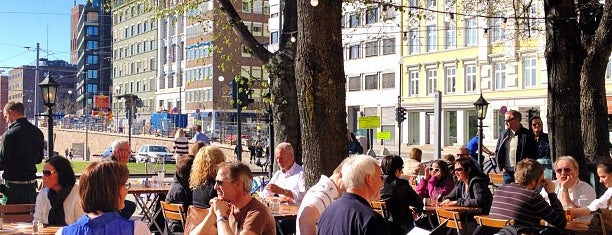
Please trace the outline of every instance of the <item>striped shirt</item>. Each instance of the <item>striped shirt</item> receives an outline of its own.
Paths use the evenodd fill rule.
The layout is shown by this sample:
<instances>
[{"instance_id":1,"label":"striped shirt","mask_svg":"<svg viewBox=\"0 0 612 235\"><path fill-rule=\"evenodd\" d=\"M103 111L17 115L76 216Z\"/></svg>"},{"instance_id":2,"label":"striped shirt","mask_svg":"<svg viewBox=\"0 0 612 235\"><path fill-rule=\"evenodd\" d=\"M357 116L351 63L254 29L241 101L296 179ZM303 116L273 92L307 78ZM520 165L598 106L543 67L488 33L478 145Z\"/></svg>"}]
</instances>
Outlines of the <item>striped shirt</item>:
<instances>
[{"instance_id":1,"label":"striped shirt","mask_svg":"<svg viewBox=\"0 0 612 235\"><path fill-rule=\"evenodd\" d=\"M188 149L189 145L187 138L183 137L179 137L174 140L174 146L175 154L188 154Z\"/></svg>"},{"instance_id":2,"label":"striped shirt","mask_svg":"<svg viewBox=\"0 0 612 235\"><path fill-rule=\"evenodd\" d=\"M550 206L538 192L538 191L525 188L525 186L513 183L511 184L500 186L495 192L489 216L495 219L514 219L517 225L521 225L530 226L539 225L540 220L543 219L555 227L562 228L566 227L566 217L561 203L554 193L549 194Z\"/></svg>"},{"instance_id":3,"label":"striped shirt","mask_svg":"<svg viewBox=\"0 0 612 235\"><path fill-rule=\"evenodd\" d=\"M321 175L319 182L308 190L303 199L298 211L297 217L297 221L300 221L300 217L304 208L307 206L311 206L317 209L320 215L323 213L323 212L330 204L338 199L340 195L336 186L327 176ZM296 223L296 235L300 235L299 223Z\"/></svg>"}]
</instances>

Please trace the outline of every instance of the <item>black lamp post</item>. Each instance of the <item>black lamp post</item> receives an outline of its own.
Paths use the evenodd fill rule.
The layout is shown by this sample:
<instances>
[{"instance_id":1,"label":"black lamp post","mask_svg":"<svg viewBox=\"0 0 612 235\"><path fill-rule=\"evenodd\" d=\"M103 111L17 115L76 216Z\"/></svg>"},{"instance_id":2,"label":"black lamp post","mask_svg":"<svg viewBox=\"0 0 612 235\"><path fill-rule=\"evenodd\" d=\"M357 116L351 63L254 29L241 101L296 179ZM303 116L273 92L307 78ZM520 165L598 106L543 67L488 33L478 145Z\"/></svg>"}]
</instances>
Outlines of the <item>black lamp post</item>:
<instances>
[{"instance_id":1,"label":"black lamp post","mask_svg":"<svg viewBox=\"0 0 612 235\"><path fill-rule=\"evenodd\" d=\"M271 100L269 101L264 103L266 107L266 122L268 122L269 126L269 141L268 145L269 151L268 150L269 156L269 177L271 178L273 174L273 169L275 145L274 144L274 130L273 115L272 102ZM267 96L270 97L270 95Z\"/></svg>"},{"instance_id":2,"label":"black lamp post","mask_svg":"<svg viewBox=\"0 0 612 235\"><path fill-rule=\"evenodd\" d=\"M479 99L474 103L474 105L477 113L477 117L479 121L478 128L478 136L479 140L478 151L478 160L481 170L483 170L483 161L484 161L482 153L482 149L483 143L482 145L483 136L482 131L483 133L483 121L486 117L487 109L489 104L483 97L481 92Z\"/></svg>"},{"instance_id":3,"label":"black lamp post","mask_svg":"<svg viewBox=\"0 0 612 235\"><path fill-rule=\"evenodd\" d=\"M57 82L52 79L50 75L46 75L48 76L38 85L41 89L42 99L44 104L47 108L48 128L47 139L47 155L49 158L52 157L53 151L53 126L52 107L55 106L57 98L57 90L59 86Z\"/></svg>"}]
</instances>

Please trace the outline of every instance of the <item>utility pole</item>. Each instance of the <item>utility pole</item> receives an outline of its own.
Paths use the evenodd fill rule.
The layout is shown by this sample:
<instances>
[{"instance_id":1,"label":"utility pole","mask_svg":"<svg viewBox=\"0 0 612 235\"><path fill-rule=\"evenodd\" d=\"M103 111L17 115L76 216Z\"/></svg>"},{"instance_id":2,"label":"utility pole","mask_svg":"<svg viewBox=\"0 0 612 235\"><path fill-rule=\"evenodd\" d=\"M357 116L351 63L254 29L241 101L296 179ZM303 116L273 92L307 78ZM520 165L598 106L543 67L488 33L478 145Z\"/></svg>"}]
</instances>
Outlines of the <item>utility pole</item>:
<instances>
[{"instance_id":1,"label":"utility pole","mask_svg":"<svg viewBox=\"0 0 612 235\"><path fill-rule=\"evenodd\" d=\"M37 85L39 84L39 53L40 49L39 44L38 42L36 45L36 60L35 79L34 94L34 125L38 127L38 119L36 115L38 115L38 101L37 103L38 97L38 89Z\"/></svg>"}]
</instances>

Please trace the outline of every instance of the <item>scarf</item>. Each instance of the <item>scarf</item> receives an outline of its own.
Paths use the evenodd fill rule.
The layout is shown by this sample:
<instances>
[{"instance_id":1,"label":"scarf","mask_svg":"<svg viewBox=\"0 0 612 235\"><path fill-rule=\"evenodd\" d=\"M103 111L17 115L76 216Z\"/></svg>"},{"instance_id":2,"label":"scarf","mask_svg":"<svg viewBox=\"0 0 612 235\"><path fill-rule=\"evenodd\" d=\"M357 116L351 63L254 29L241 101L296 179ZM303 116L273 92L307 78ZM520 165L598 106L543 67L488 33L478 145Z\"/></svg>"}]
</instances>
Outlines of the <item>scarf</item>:
<instances>
[{"instance_id":1,"label":"scarf","mask_svg":"<svg viewBox=\"0 0 612 235\"><path fill-rule=\"evenodd\" d=\"M48 217L48 221L49 225L53 225L66 226L65 220L65 216L63 204L66 198L72 190L73 185L69 185L71 186L63 187L58 193L51 189L48 190L48 198L50 202L51 206Z\"/></svg>"}]
</instances>

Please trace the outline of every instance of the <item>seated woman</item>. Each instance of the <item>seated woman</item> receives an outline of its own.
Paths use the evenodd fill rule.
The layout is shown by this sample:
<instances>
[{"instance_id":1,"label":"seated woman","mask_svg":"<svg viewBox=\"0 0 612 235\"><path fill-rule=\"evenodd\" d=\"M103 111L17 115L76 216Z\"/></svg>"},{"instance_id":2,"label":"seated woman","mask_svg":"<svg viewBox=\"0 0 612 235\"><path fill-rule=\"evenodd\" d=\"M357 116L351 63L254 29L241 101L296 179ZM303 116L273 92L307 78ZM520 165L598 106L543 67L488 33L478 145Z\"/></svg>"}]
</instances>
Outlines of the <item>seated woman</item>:
<instances>
[{"instance_id":1,"label":"seated woman","mask_svg":"<svg viewBox=\"0 0 612 235\"><path fill-rule=\"evenodd\" d=\"M225 156L223 152L220 148L213 146L206 146L199 150L194 160L189 180L189 184L193 191L193 205L202 208L210 208L209 200L217 197L217 192L214 187L215 185L215 179L219 164L225 162Z\"/></svg>"},{"instance_id":2,"label":"seated woman","mask_svg":"<svg viewBox=\"0 0 612 235\"><path fill-rule=\"evenodd\" d=\"M461 158L456 160L454 170L457 181L454 188L447 196L443 197L442 205L472 207L477 207L481 209L481 213L477 214L488 214L492 203L492 194L488 187L489 178L482 173L475 164L473 160L469 158ZM460 217L463 224L462 234L471 234L477 225L471 214L465 214Z\"/></svg>"},{"instance_id":3,"label":"seated woman","mask_svg":"<svg viewBox=\"0 0 612 235\"><path fill-rule=\"evenodd\" d=\"M56 156L47 160L43 168L43 183L44 187L37 196L33 223L39 221L46 225L64 226L73 223L84 214L80 201L78 193L79 189L78 185L75 185L76 179L73 169L68 159L61 156Z\"/></svg>"},{"instance_id":4,"label":"seated woman","mask_svg":"<svg viewBox=\"0 0 612 235\"><path fill-rule=\"evenodd\" d=\"M169 203L182 204L183 208L187 209L193 202L192 190L189 187L189 178L194 159L188 155L182 154L177 156L176 163L176 171L174 175L174 179L170 187L170 189L166 197L165 201ZM170 225L169 232L183 232L183 225L180 221L170 220Z\"/></svg>"},{"instance_id":5,"label":"seated woman","mask_svg":"<svg viewBox=\"0 0 612 235\"><path fill-rule=\"evenodd\" d=\"M453 178L449 170L448 164L443 160L437 160L432 163L430 168L425 170L425 176L419 183L416 189L416 191L421 198L431 198L438 201L442 198L447 195L452 191L454 187Z\"/></svg>"},{"instance_id":6,"label":"seated woman","mask_svg":"<svg viewBox=\"0 0 612 235\"><path fill-rule=\"evenodd\" d=\"M404 165L402 158L397 155L386 155L381 162L381 166L384 176L385 174L384 184L381 190L381 200L386 202L387 209L391 215L392 221L390 224L390 234L407 234L414 226L414 222L410 206L414 207L417 211L421 211L423 207L423 202L412 188L407 180L399 178L402 174L403 165Z\"/></svg>"},{"instance_id":7,"label":"seated woman","mask_svg":"<svg viewBox=\"0 0 612 235\"><path fill-rule=\"evenodd\" d=\"M80 178L79 183L80 187L79 192L81 203L86 214L74 223L58 230L55 234L70 234L75 235L98 234L152 234L145 223L139 220L134 221L126 219L116 212L125 206L124 201L128 191L129 185L127 181L129 173L126 166L113 161L101 161L99 162L93 162L85 168Z\"/></svg>"},{"instance_id":8,"label":"seated woman","mask_svg":"<svg viewBox=\"0 0 612 235\"><path fill-rule=\"evenodd\" d=\"M587 206L578 208L569 208L571 214L574 218L589 215L599 209L605 209L612 210L612 205L611 201L612 195L612 158L606 158L599 163L597 167L597 173L600 179L600 183L604 185L607 189L604 193L600 198L596 199Z\"/></svg>"},{"instance_id":9,"label":"seated woman","mask_svg":"<svg viewBox=\"0 0 612 235\"><path fill-rule=\"evenodd\" d=\"M422 157L422 152L423 151L418 148L412 148L409 152L409 157L407 160L405 168L405 174L414 175L424 175L425 165L421 163Z\"/></svg>"}]
</instances>

